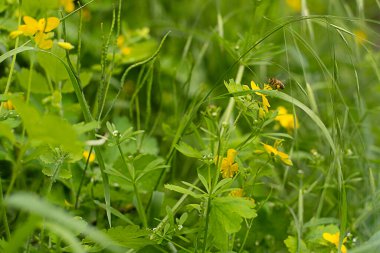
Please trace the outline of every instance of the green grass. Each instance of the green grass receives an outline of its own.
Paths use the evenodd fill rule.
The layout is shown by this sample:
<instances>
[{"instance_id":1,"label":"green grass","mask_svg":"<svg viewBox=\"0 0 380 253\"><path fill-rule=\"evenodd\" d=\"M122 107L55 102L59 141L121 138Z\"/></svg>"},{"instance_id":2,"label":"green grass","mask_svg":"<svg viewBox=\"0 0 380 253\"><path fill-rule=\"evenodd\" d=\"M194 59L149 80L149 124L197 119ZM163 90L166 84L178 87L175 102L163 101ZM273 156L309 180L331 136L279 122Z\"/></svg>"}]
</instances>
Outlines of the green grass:
<instances>
[{"instance_id":1,"label":"green grass","mask_svg":"<svg viewBox=\"0 0 380 253\"><path fill-rule=\"evenodd\" d=\"M377 252L379 248L379 158L380 151L379 112L380 81L379 60L379 1L219 1L133 1L111 0L75 1L75 10L69 13L57 1L7 0L0 4L0 252L327 252ZM52 19L45 25L26 23L26 34L24 15L38 19L58 17L61 23L48 34ZM267 86L272 76L285 84L285 89L276 90ZM61 41L70 42L75 48L67 51L57 45ZM8 35L15 30L23 31L16 39ZM39 36L51 36L39 41Z\"/></svg>"}]
</instances>

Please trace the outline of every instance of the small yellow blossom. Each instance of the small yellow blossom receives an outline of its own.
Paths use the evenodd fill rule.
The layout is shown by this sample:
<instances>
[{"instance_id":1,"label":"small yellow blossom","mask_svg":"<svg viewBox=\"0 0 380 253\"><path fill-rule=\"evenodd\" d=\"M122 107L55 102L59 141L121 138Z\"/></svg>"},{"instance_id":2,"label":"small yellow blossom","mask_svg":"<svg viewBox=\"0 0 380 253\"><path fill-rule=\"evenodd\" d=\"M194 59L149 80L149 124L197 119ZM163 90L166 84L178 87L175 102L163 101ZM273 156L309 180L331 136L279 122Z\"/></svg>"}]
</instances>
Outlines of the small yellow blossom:
<instances>
[{"instance_id":1,"label":"small yellow blossom","mask_svg":"<svg viewBox=\"0 0 380 253\"><path fill-rule=\"evenodd\" d=\"M65 11L65 12L69 13L75 10L75 7L74 0L60 0L60 5L63 6L63 7Z\"/></svg>"},{"instance_id":2,"label":"small yellow blossom","mask_svg":"<svg viewBox=\"0 0 380 253\"><path fill-rule=\"evenodd\" d=\"M300 12L301 10L301 0L286 0L287 5L292 9L297 12Z\"/></svg>"},{"instance_id":3,"label":"small yellow blossom","mask_svg":"<svg viewBox=\"0 0 380 253\"><path fill-rule=\"evenodd\" d=\"M270 106L268 99L265 97L267 96L258 92L256 92L256 94L262 97L262 101L263 107L265 112L268 112L268 109ZM251 86L252 90L260 90L260 87L256 85L254 81L251 81ZM269 90L270 90L272 89L268 86L269 87L264 86L264 89Z\"/></svg>"},{"instance_id":4,"label":"small yellow blossom","mask_svg":"<svg viewBox=\"0 0 380 253\"><path fill-rule=\"evenodd\" d=\"M1 103L2 107L8 110L14 110L14 107L11 101L9 100L5 102L3 102Z\"/></svg>"},{"instance_id":5,"label":"small yellow blossom","mask_svg":"<svg viewBox=\"0 0 380 253\"><path fill-rule=\"evenodd\" d=\"M272 156L279 157L281 161L285 164L289 166L292 166L293 164L290 158L289 159L289 155L285 153L278 150L277 147L278 143L276 141L275 146L268 145L263 143L260 143L263 145L264 149L268 154Z\"/></svg>"},{"instance_id":6,"label":"small yellow blossom","mask_svg":"<svg viewBox=\"0 0 380 253\"><path fill-rule=\"evenodd\" d=\"M284 106L280 106L277 108L278 112L277 116L275 118L276 122L277 120L281 126L285 128L289 131L293 130L295 128L299 128L298 120L297 119L293 114L289 114Z\"/></svg>"},{"instance_id":7,"label":"small yellow blossom","mask_svg":"<svg viewBox=\"0 0 380 253\"><path fill-rule=\"evenodd\" d=\"M88 158L89 162L89 163L93 163L95 160L95 154L92 152L90 155L89 151L85 150L84 152L83 150L83 158L87 161Z\"/></svg>"},{"instance_id":8,"label":"small yellow blossom","mask_svg":"<svg viewBox=\"0 0 380 253\"><path fill-rule=\"evenodd\" d=\"M237 174L238 168L238 164L234 162L237 152L235 149L228 149L227 153L227 157L223 158L222 161L220 170L223 178L229 178L233 177L236 172Z\"/></svg>"},{"instance_id":9,"label":"small yellow blossom","mask_svg":"<svg viewBox=\"0 0 380 253\"><path fill-rule=\"evenodd\" d=\"M243 189L239 188L238 189L232 190L229 195L233 197L243 197Z\"/></svg>"},{"instance_id":10,"label":"small yellow blossom","mask_svg":"<svg viewBox=\"0 0 380 253\"><path fill-rule=\"evenodd\" d=\"M323 239L324 239L329 242L335 245L337 249L339 247L339 243L340 233L338 232L334 234L328 233L323 233ZM347 238L344 238L342 243L341 250L342 253L346 253L347 252L347 248L343 244L346 242Z\"/></svg>"},{"instance_id":11,"label":"small yellow blossom","mask_svg":"<svg viewBox=\"0 0 380 253\"><path fill-rule=\"evenodd\" d=\"M125 39L123 35L119 35L121 36L118 36L117 41L117 45L119 48L123 48L122 47L125 41Z\"/></svg>"},{"instance_id":12,"label":"small yellow blossom","mask_svg":"<svg viewBox=\"0 0 380 253\"><path fill-rule=\"evenodd\" d=\"M131 53L132 49L129 47L125 47L121 48L121 53L124 55L129 55Z\"/></svg>"},{"instance_id":13,"label":"small yellow blossom","mask_svg":"<svg viewBox=\"0 0 380 253\"><path fill-rule=\"evenodd\" d=\"M71 44L72 43L61 41L57 43L59 47L60 47L66 50L71 50L75 47Z\"/></svg>"},{"instance_id":14,"label":"small yellow blossom","mask_svg":"<svg viewBox=\"0 0 380 253\"><path fill-rule=\"evenodd\" d=\"M21 35L30 36L34 36L33 38L39 48L44 49L50 49L54 42L50 39L53 37L53 33L50 32L55 29L59 26L60 22L59 18L53 17L49 17L46 19L44 18L37 20L29 16L24 16L23 18L24 24L19 26L17 30L10 33L10 38L15 38Z\"/></svg>"},{"instance_id":15,"label":"small yellow blossom","mask_svg":"<svg viewBox=\"0 0 380 253\"><path fill-rule=\"evenodd\" d=\"M360 30L354 30L353 34L355 35L355 41L360 44L364 43L367 39L367 35L364 31Z\"/></svg>"}]
</instances>

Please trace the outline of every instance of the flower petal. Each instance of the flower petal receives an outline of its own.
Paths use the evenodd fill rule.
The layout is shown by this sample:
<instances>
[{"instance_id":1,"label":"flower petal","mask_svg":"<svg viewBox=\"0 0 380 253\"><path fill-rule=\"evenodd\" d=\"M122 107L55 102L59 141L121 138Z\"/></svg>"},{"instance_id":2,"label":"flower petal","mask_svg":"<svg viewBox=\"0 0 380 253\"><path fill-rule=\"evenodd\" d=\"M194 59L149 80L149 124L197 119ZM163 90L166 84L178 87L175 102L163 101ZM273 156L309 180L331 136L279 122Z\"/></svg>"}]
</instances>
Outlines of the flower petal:
<instances>
[{"instance_id":1,"label":"flower petal","mask_svg":"<svg viewBox=\"0 0 380 253\"><path fill-rule=\"evenodd\" d=\"M58 45L59 46L64 49L66 50L70 50L74 48L74 46L70 43L61 41L57 43Z\"/></svg>"},{"instance_id":2,"label":"flower petal","mask_svg":"<svg viewBox=\"0 0 380 253\"><path fill-rule=\"evenodd\" d=\"M47 19L47 23L44 31L47 32L49 32L53 30L59 26L60 22L60 20L58 18L54 17L50 17Z\"/></svg>"}]
</instances>

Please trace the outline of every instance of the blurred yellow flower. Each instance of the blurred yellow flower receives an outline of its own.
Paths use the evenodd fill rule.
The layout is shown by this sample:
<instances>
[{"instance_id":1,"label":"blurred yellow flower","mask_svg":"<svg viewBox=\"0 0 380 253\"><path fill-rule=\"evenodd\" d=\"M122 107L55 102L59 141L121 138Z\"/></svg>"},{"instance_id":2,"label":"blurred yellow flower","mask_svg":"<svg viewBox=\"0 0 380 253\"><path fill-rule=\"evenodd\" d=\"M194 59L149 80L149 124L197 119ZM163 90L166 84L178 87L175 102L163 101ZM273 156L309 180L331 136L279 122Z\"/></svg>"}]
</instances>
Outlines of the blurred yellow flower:
<instances>
[{"instance_id":1,"label":"blurred yellow flower","mask_svg":"<svg viewBox=\"0 0 380 253\"><path fill-rule=\"evenodd\" d=\"M235 189L231 191L229 195L233 197L243 197L243 189L239 188L237 189Z\"/></svg>"},{"instance_id":2,"label":"blurred yellow flower","mask_svg":"<svg viewBox=\"0 0 380 253\"><path fill-rule=\"evenodd\" d=\"M95 160L95 154L92 152L90 155L89 151L85 150L84 152L83 150L83 157L85 160L86 162L88 158L89 162L89 163L93 163Z\"/></svg>"},{"instance_id":3,"label":"blurred yellow flower","mask_svg":"<svg viewBox=\"0 0 380 253\"><path fill-rule=\"evenodd\" d=\"M278 143L277 141L274 146L268 145L269 144L260 143L263 145L264 149L268 154L272 156L277 157L285 164L289 166L292 166L293 164L290 158L289 159L289 155L285 153L280 151L277 149Z\"/></svg>"},{"instance_id":4,"label":"blurred yellow flower","mask_svg":"<svg viewBox=\"0 0 380 253\"><path fill-rule=\"evenodd\" d=\"M3 102L1 103L2 107L8 110L14 110L14 107L11 101L9 100L5 102Z\"/></svg>"},{"instance_id":5,"label":"blurred yellow flower","mask_svg":"<svg viewBox=\"0 0 380 253\"><path fill-rule=\"evenodd\" d=\"M233 177L236 172L237 174L238 168L238 164L234 162L237 152L235 149L228 149L227 153L227 157L223 158L222 161L220 170L223 178L229 178Z\"/></svg>"},{"instance_id":6,"label":"blurred yellow flower","mask_svg":"<svg viewBox=\"0 0 380 253\"><path fill-rule=\"evenodd\" d=\"M25 24L19 26L17 30L10 33L10 37L14 39L15 38L21 35L29 36L33 36L34 40L39 48L44 49L50 49L54 42L50 39L53 37L53 33L50 32L55 29L59 26L60 22L59 18L53 17L49 17L46 19L44 18L37 20L29 16L23 16L23 20Z\"/></svg>"},{"instance_id":7,"label":"blurred yellow flower","mask_svg":"<svg viewBox=\"0 0 380 253\"><path fill-rule=\"evenodd\" d=\"M324 239L329 242L335 245L338 250L339 244L340 233L338 232L334 234L328 233L323 233L323 239ZM343 244L346 242L347 238L344 238L342 243L341 250L342 253L346 253L347 252L347 248Z\"/></svg>"},{"instance_id":8,"label":"blurred yellow flower","mask_svg":"<svg viewBox=\"0 0 380 253\"><path fill-rule=\"evenodd\" d=\"M287 5L292 9L297 12L300 12L301 10L301 0L286 0Z\"/></svg>"},{"instance_id":9,"label":"blurred yellow flower","mask_svg":"<svg viewBox=\"0 0 380 253\"><path fill-rule=\"evenodd\" d=\"M293 114L289 114L284 106L280 106L277 108L278 112L277 116L275 118L276 122L277 120L281 126L285 128L289 131L293 130L295 128L299 128L298 120L297 119Z\"/></svg>"},{"instance_id":10,"label":"blurred yellow flower","mask_svg":"<svg viewBox=\"0 0 380 253\"><path fill-rule=\"evenodd\" d=\"M65 12L69 13L75 10L75 7L74 0L60 0L60 5L63 6L63 7L65 11Z\"/></svg>"},{"instance_id":11,"label":"blurred yellow flower","mask_svg":"<svg viewBox=\"0 0 380 253\"><path fill-rule=\"evenodd\" d=\"M355 36L355 41L360 44L364 43L367 39L367 34L362 30L354 30L353 33Z\"/></svg>"},{"instance_id":12,"label":"blurred yellow flower","mask_svg":"<svg viewBox=\"0 0 380 253\"><path fill-rule=\"evenodd\" d=\"M121 53L124 55L129 55L131 53L132 49L130 47L124 46L126 47L121 48Z\"/></svg>"},{"instance_id":13,"label":"blurred yellow flower","mask_svg":"<svg viewBox=\"0 0 380 253\"><path fill-rule=\"evenodd\" d=\"M268 112L268 109L270 106L268 99L265 97L267 96L258 92L255 93L260 96L261 96L262 100L263 107L265 112ZM257 85L256 85L254 81L251 81L251 86L252 90L260 90L261 88ZM273 90L268 86L264 86L264 90Z\"/></svg>"},{"instance_id":14,"label":"blurred yellow flower","mask_svg":"<svg viewBox=\"0 0 380 253\"><path fill-rule=\"evenodd\" d=\"M70 50L74 48L74 47L71 43L62 41L61 41L57 43L58 45L59 46L64 49L66 50Z\"/></svg>"}]
</instances>

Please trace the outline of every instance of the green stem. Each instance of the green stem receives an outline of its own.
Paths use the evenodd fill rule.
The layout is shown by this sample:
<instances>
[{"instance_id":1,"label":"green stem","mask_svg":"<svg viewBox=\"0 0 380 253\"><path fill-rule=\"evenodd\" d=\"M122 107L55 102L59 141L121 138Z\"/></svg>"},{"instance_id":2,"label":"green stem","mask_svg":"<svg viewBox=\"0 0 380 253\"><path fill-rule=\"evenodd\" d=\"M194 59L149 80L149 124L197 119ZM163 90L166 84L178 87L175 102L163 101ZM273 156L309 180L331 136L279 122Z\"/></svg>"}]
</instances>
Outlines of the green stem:
<instances>
[{"instance_id":1,"label":"green stem","mask_svg":"<svg viewBox=\"0 0 380 253\"><path fill-rule=\"evenodd\" d=\"M5 207L3 203L3 197L2 180L0 176L0 208L0 213L1 215L2 214L3 224L4 222L5 231L6 235L6 239L9 241L11 237L7 216Z\"/></svg>"},{"instance_id":2,"label":"green stem","mask_svg":"<svg viewBox=\"0 0 380 253\"><path fill-rule=\"evenodd\" d=\"M138 188L136 182L135 174L135 170L133 164L129 163L127 163L124 157L123 152L120 145L119 140L117 140L117 146L121 157L125 167L129 171L131 178L131 179L133 186L134 194L136 198L137 206L137 210L140 218L142 222L144 227L147 228L148 225L147 220L146 214L140 197Z\"/></svg>"},{"instance_id":3,"label":"green stem","mask_svg":"<svg viewBox=\"0 0 380 253\"><path fill-rule=\"evenodd\" d=\"M209 225L209 220L211 204L211 190L210 188L210 193L207 200L207 206L205 215L206 219L205 224L204 236L203 247L203 251L201 252L205 253L206 252L207 244L208 231Z\"/></svg>"},{"instance_id":4,"label":"green stem","mask_svg":"<svg viewBox=\"0 0 380 253\"><path fill-rule=\"evenodd\" d=\"M78 207L80 193L81 191L85 176L89 163L90 157L92 153L93 149L93 147L91 147L89 153L88 157L87 158L85 167L83 171L80 183L76 194L75 203L75 209L79 208Z\"/></svg>"}]
</instances>

